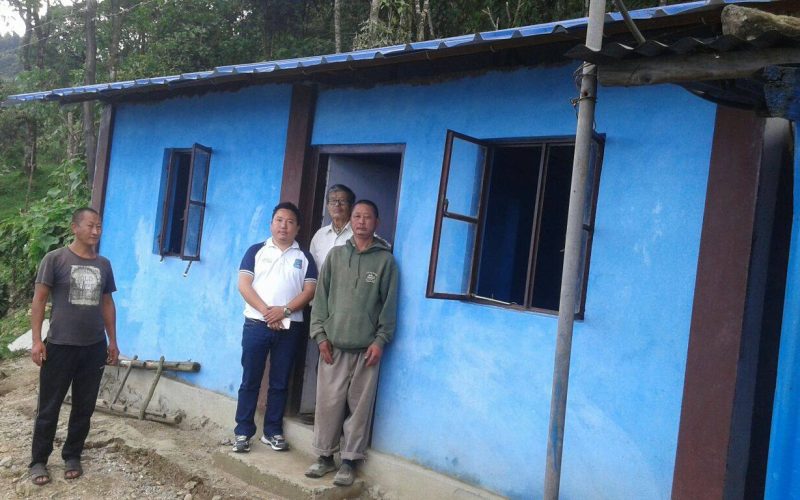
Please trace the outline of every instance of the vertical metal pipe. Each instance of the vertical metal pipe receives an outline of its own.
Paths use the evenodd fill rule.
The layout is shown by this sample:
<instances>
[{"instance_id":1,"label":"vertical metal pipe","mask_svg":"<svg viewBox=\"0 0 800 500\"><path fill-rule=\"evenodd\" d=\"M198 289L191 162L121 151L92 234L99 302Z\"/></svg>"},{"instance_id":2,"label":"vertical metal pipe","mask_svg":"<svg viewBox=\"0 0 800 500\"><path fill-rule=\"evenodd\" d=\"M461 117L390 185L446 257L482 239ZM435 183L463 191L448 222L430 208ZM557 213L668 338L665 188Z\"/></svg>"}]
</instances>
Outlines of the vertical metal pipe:
<instances>
[{"instance_id":1,"label":"vertical metal pipe","mask_svg":"<svg viewBox=\"0 0 800 500\"><path fill-rule=\"evenodd\" d=\"M548 437L544 492L544 500L557 500L559 495L564 428L575 306L577 298L583 225L586 200L586 184L589 164L591 160L591 144L594 119L597 84L596 66L585 63L582 72L578 118L573 166L560 299ZM605 0L590 0L586 42L587 47L593 50L600 50L602 43Z\"/></svg>"}]
</instances>

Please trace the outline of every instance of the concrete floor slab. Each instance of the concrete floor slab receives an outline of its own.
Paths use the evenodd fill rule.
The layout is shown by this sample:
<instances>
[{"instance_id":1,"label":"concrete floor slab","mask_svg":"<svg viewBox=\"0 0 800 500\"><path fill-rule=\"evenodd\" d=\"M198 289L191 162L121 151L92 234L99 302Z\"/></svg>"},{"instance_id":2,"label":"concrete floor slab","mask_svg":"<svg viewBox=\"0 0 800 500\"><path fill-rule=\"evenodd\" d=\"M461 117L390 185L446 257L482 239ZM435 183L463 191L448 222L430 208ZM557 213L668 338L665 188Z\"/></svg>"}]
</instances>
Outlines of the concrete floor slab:
<instances>
[{"instance_id":1,"label":"concrete floor slab","mask_svg":"<svg viewBox=\"0 0 800 500\"><path fill-rule=\"evenodd\" d=\"M366 487L364 481L359 479L350 487L339 487L332 484L334 473L318 479L305 478L304 472L312 462L306 454L292 451L284 452L276 452L256 440L251 443L252 448L250 453L216 452L213 458L216 466L256 487L269 491L290 500L336 500L360 498Z\"/></svg>"},{"instance_id":2,"label":"concrete floor slab","mask_svg":"<svg viewBox=\"0 0 800 500\"><path fill-rule=\"evenodd\" d=\"M369 485L370 495L386 499L480 499L491 500L504 498L493 493L395 456L368 449L368 459L359 468L359 477ZM232 440L236 401L232 398L193 386L170 376L162 376L149 407L153 410L169 413L181 410L187 418L208 419L223 428L231 429L230 436ZM305 481L304 471L316 458L312 449L313 427L293 418L285 418L284 423L284 434L292 449L291 454L298 464L285 472L286 476ZM261 474L266 473L274 466L279 469L291 466L283 462L284 458L274 463L257 458L262 454L273 454L281 458L282 454L273 452L254 440L252 452L244 458L240 454L222 453L216 458L220 463L240 470L241 474L252 476L254 481L267 481ZM130 375L121 398L135 406L139 405L147 392L154 375L153 371L134 370ZM105 397L117 387L124 370L117 368L107 368L104 376L106 384L100 397ZM336 497L316 497L303 496L299 498L340 498ZM330 485L331 478L326 477L323 484ZM256 417L256 423L260 427L262 419ZM274 480L275 484L282 484L280 480ZM260 429L255 436L261 437ZM254 485L261 488L270 487Z\"/></svg>"}]
</instances>

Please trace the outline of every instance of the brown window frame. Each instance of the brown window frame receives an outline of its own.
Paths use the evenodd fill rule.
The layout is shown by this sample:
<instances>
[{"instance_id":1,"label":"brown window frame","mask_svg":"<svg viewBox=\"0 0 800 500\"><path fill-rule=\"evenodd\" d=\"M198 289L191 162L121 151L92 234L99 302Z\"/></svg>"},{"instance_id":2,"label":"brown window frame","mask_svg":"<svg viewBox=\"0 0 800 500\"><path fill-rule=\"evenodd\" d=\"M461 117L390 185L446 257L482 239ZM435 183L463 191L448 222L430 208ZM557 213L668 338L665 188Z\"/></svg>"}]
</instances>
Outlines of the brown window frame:
<instances>
[{"instance_id":1,"label":"brown window frame","mask_svg":"<svg viewBox=\"0 0 800 500\"><path fill-rule=\"evenodd\" d=\"M559 311L531 306L536 262L536 253L539 247L544 185L551 146L575 145L575 136L562 136L504 139L479 139L451 130L447 131L434 227L426 293L426 297L453 300L459 300L497 306L517 310L538 312L553 315ZM495 148L531 147L542 146L541 161L533 217L535 222L532 231L526 280L524 304L510 303L476 294L478 270L481 258L483 232L487 210L487 202L490 191L487 187L492 168L491 163ZM469 253L469 277L465 280L467 285L466 293L453 293L446 291L436 291L436 281L443 222L446 218L475 225L475 238L471 248L465 248ZM450 203L447 197L448 183L450 177L453 143L457 139L484 148L479 185L477 215L467 215L450 211ZM576 317L582 320L585 310L585 303L597 200L605 140L603 135L594 134L593 143L596 149L590 177L588 212L585 217L583 229L586 235L582 265L583 271L580 282L580 296L576 306Z\"/></svg>"},{"instance_id":2,"label":"brown window frame","mask_svg":"<svg viewBox=\"0 0 800 500\"><path fill-rule=\"evenodd\" d=\"M191 148L167 148L168 156L167 165L166 184L162 204L162 215L161 226L158 237L158 246L159 254L163 257L174 256L186 261L199 261L202 238L208 181L210 171L212 148L195 143ZM177 177L176 161L179 155L190 154L189 175L188 174L186 201L181 209L183 213L183 221L181 231L180 252L169 251L167 242L169 222L176 207L170 210L176 189ZM187 234L189 230L189 214L192 207L199 211L197 218L197 247L195 253L188 253L187 248ZM208 158L202 183L196 193L194 191L197 160L204 155Z\"/></svg>"}]
</instances>

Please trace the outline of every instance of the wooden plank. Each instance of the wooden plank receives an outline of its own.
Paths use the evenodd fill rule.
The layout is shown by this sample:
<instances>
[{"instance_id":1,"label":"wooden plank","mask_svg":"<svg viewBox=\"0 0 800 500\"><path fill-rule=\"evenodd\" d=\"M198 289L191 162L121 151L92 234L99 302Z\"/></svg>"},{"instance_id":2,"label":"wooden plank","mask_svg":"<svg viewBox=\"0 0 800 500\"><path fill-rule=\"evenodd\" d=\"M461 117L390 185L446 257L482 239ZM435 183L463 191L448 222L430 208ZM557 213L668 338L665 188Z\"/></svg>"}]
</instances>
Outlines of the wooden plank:
<instances>
[{"instance_id":1,"label":"wooden plank","mask_svg":"<svg viewBox=\"0 0 800 500\"><path fill-rule=\"evenodd\" d=\"M649 59L645 58L626 60L616 63L600 65L599 70L599 83L604 86L635 86L668 83L683 83L700 81L749 78L767 66L797 63L800 59L800 48L773 48L760 50L694 54L688 55L675 55Z\"/></svg>"},{"instance_id":2,"label":"wooden plank","mask_svg":"<svg viewBox=\"0 0 800 500\"><path fill-rule=\"evenodd\" d=\"M742 376L740 355L744 341L752 255L764 127L764 120L753 113L720 106L717 111L709 174L691 322L672 494L673 499L705 498L709 499L742 498L728 495L734 482L745 478L731 477L742 457L731 457L731 451L741 452L736 446L737 411L738 377Z\"/></svg>"},{"instance_id":3,"label":"wooden plank","mask_svg":"<svg viewBox=\"0 0 800 500\"><path fill-rule=\"evenodd\" d=\"M94 178L92 190L91 207L98 211L102 218L104 208L108 174L110 166L110 159L113 137L113 133L115 112L115 108L113 104L105 104L103 107L98 136Z\"/></svg>"},{"instance_id":4,"label":"wooden plank","mask_svg":"<svg viewBox=\"0 0 800 500\"><path fill-rule=\"evenodd\" d=\"M200 371L201 366L199 362L185 361L165 361L163 365L163 370L187 372L196 372ZM159 361L145 360L139 360L134 359L130 360L119 360L119 367L131 367L149 370L157 370L159 366Z\"/></svg>"},{"instance_id":5,"label":"wooden plank","mask_svg":"<svg viewBox=\"0 0 800 500\"><path fill-rule=\"evenodd\" d=\"M118 403L111 403L103 399L97 399L95 409L101 412L131 418L140 419L140 410L129 405ZM143 419L167 424L178 425L182 420L183 414L179 412L169 414L162 412L146 411ZM63 402L72 405L72 398L68 394Z\"/></svg>"},{"instance_id":6,"label":"wooden plank","mask_svg":"<svg viewBox=\"0 0 800 500\"><path fill-rule=\"evenodd\" d=\"M314 87L298 84L292 87L292 93L285 151L281 189L280 201L289 201L301 206L301 195L303 176L309 155L308 151L313 125L313 120L316 95Z\"/></svg>"}]
</instances>

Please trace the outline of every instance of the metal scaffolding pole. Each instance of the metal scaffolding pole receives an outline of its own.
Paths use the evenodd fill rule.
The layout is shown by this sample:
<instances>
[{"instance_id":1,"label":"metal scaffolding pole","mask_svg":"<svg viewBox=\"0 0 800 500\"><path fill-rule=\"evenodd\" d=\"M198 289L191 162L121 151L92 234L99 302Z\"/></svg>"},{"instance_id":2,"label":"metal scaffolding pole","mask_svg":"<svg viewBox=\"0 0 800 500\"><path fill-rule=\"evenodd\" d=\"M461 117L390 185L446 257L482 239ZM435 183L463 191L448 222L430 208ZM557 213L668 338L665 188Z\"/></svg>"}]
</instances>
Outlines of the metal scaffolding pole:
<instances>
[{"instance_id":1,"label":"metal scaffolding pole","mask_svg":"<svg viewBox=\"0 0 800 500\"><path fill-rule=\"evenodd\" d=\"M572 339L579 277L583 224L586 200L586 184L589 164L591 160L591 145L595 112L597 74L595 65L586 63L583 67L582 74L569 207L560 297L558 324L548 436L544 493L545 500L557 500L559 495L563 441ZM597 51L601 50L605 9L605 0L590 0L586 47Z\"/></svg>"}]
</instances>

